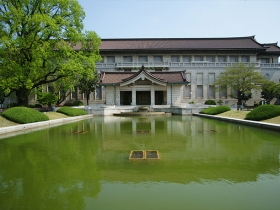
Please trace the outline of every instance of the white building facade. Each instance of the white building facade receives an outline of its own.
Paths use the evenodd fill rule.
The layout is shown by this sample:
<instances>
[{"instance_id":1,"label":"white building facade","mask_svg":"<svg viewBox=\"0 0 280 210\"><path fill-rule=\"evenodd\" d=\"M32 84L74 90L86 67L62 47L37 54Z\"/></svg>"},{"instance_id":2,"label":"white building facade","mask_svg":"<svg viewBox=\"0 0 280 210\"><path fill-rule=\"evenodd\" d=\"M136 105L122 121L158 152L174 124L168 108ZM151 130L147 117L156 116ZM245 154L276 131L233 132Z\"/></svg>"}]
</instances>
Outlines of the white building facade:
<instances>
[{"instance_id":1,"label":"white building facade","mask_svg":"<svg viewBox=\"0 0 280 210\"><path fill-rule=\"evenodd\" d=\"M280 66L279 62L280 50L276 43L262 44L257 42L254 36L248 37L218 38L195 38L191 39L185 38L172 39L168 38L162 39L102 39L102 43L100 47L100 53L103 59L102 61L96 64L96 69L100 74L105 72L124 73L137 73L143 65L146 71L151 72L163 72L163 73L183 71L189 84L183 84L175 88L173 94L180 94L171 100L171 88L166 88L163 86L155 86L153 81L142 82L141 87L144 91L155 87L162 90L165 98L161 101L166 104L179 105L189 103L203 103L209 99L216 101L220 100L226 104L236 104L236 99L230 98L231 92L215 92L212 85L215 81L220 73L226 68L238 63L243 63L246 65L254 64L256 72L257 70L268 79L277 83L280 81ZM111 86L102 85L97 97L104 101L105 104L110 104L123 105L124 98L118 96L116 102L116 94L121 94L120 90L140 88L138 80L123 86L116 85L115 89ZM261 101L260 93L252 90L252 99L247 103L251 104L255 101ZM156 101L146 100L147 105L153 105ZM135 97L131 102L134 106L137 100Z\"/></svg>"}]
</instances>

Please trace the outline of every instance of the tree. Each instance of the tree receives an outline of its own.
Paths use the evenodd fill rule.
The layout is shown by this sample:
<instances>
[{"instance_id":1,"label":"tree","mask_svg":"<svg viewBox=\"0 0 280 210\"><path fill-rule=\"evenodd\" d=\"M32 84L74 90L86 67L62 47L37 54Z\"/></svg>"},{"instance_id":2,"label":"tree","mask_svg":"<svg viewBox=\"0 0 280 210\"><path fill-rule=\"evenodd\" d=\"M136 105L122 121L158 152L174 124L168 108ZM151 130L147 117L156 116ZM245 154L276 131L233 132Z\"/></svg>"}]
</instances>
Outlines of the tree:
<instances>
[{"instance_id":1,"label":"tree","mask_svg":"<svg viewBox=\"0 0 280 210\"><path fill-rule=\"evenodd\" d=\"M42 93L38 95L38 99L37 99L40 103L44 105L48 105L49 108L52 106L50 105L56 103L57 99L57 96L49 92L40 92Z\"/></svg>"},{"instance_id":2,"label":"tree","mask_svg":"<svg viewBox=\"0 0 280 210\"><path fill-rule=\"evenodd\" d=\"M250 93L251 93L251 90L258 90L262 87L260 85L264 82L264 78L260 73L255 71L254 69L254 65L246 66L245 64L241 63L240 63L227 68L226 69L226 70L219 75L217 80L214 83L215 89L216 91L220 91L222 89L227 89L232 91L236 91L237 93L236 95L232 95L232 97L237 99L237 104L241 105L242 103L243 98Z\"/></svg>"},{"instance_id":3,"label":"tree","mask_svg":"<svg viewBox=\"0 0 280 210\"><path fill-rule=\"evenodd\" d=\"M0 87L3 88L6 94L15 92L18 99L18 105L28 105L28 96L32 90L45 84L61 80L65 78L76 81L79 75L87 75L88 78L93 78L95 70L95 61L101 59L99 52L100 39L95 32L83 32L83 21L85 14L77 0L0 0Z\"/></svg>"},{"instance_id":4,"label":"tree","mask_svg":"<svg viewBox=\"0 0 280 210\"><path fill-rule=\"evenodd\" d=\"M275 91L276 89L276 83L272 81L268 81L268 80L264 82L261 87L262 91L261 93L261 97L265 99L266 100L269 105L270 103L270 102L273 98L277 97L277 95Z\"/></svg>"},{"instance_id":5,"label":"tree","mask_svg":"<svg viewBox=\"0 0 280 210\"><path fill-rule=\"evenodd\" d=\"M72 80L71 80L68 78L63 78L58 82L54 82L49 85L53 88L53 95L54 93L57 97L56 105L58 105L62 103L70 94L71 93L71 89L73 89L75 85Z\"/></svg>"},{"instance_id":6,"label":"tree","mask_svg":"<svg viewBox=\"0 0 280 210\"><path fill-rule=\"evenodd\" d=\"M97 84L98 77L96 76L93 78L88 78L84 76L85 77L82 77L79 81L78 87L80 91L81 94L85 94L87 102L87 105L89 105L89 101L90 93L95 91L96 87L96 82Z\"/></svg>"}]
</instances>

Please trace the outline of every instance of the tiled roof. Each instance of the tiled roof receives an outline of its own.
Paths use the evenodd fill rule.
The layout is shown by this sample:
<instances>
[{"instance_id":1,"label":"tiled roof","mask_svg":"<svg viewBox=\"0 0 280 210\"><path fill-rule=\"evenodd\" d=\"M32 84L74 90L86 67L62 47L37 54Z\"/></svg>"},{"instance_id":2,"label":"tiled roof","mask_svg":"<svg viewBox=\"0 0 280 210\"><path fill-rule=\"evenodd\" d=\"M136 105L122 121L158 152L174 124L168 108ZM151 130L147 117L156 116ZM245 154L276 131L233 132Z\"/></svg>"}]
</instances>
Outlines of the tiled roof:
<instances>
[{"instance_id":1,"label":"tiled roof","mask_svg":"<svg viewBox=\"0 0 280 210\"><path fill-rule=\"evenodd\" d=\"M141 69L140 71L136 72L102 72L100 78L98 82L99 85L109 85L116 84L116 85L121 83L124 81L132 80L135 76L140 74L138 73L142 71ZM165 83L185 83L188 81L187 80L184 75L185 75L185 71L173 71L171 72L147 72L153 79L158 80Z\"/></svg>"},{"instance_id":2,"label":"tiled roof","mask_svg":"<svg viewBox=\"0 0 280 210\"><path fill-rule=\"evenodd\" d=\"M254 35L249 37L245 37L223 38L161 38L155 39L157 38L151 39L147 38L137 39L102 39L102 43L100 47L100 51L110 51L133 50L193 50L215 50L219 49L220 50L225 49L229 50L240 49L246 49L265 50L266 48L261 44L254 39Z\"/></svg>"},{"instance_id":3,"label":"tiled roof","mask_svg":"<svg viewBox=\"0 0 280 210\"><path fill-rule=\"evenodd\" d=\"M265 51L271 53L277 52L278 54L280 51L280 47L276 45L278 44L276 43L270 43L266 44L263 44L263 46L269 48Z\"/></svg>"}]
</instances>

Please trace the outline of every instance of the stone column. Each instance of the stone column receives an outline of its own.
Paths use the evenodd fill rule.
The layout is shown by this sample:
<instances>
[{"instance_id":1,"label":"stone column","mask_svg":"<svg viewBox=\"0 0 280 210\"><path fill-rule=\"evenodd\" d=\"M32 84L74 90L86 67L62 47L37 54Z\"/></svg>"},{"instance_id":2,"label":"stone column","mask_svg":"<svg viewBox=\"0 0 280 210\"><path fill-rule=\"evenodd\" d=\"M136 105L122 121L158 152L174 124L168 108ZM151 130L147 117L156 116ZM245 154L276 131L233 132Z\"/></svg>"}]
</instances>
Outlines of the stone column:
<instances>
[{"instance_id":1,"label":"stone column","mask_svg":"<svg viewBox=\"0 0 280 210\"><path fill-rule=\"evenodd\" d=\"M133 85L132 90L132 104L131 105L135 106L136 104L136 89Z\"/></svg>"},{"instance_id":2,"label":"stone column","mask_svg":"<svg viewBox=\"0 0 280 210\"><path fill-rule=\"evenodd\" d=\"M152 106L155 105L155 94L154 87L152 84L151 89L151 104Z\"/></svg>"}]
</instances>

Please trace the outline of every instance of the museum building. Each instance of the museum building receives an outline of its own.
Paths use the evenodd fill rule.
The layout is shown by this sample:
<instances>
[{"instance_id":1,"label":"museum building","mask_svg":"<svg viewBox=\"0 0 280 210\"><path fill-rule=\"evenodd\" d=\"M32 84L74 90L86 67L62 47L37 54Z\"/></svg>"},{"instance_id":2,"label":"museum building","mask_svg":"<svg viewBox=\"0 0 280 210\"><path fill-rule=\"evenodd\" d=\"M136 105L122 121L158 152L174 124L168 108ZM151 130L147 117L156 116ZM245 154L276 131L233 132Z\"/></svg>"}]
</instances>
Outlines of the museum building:
<instances>
[{"instance_id":1,"label":"museum building","mask_svg":"<svg viewBox=\"0 0 280 210\"><path fill-rule=\"evenodd\" d=\"M256 41L254 36L246 37L216 38L150 38L128 39L102 39L102 43L100 47L100 54L103 60L96 64L96 69L100 75L100 79L98 83L100 87L95 94L96 98L108 105L179 105L191 103L199 103L203 104L206 100L211 99L216 101L221 100L227 104L235 104L237 100L230 97L232 93L228 91L220 92L215 92L214 87L212 85L219 75L226 68L238 63L242 63L255 66L255 71L259 71L263 75L269 80L276 82L280 82L280 66L279 62L280 48L276 43L270 43L262 44ZM251 102L261 100L259 92L252 91L252 97Z\"/></svg>"}]
</instances>

